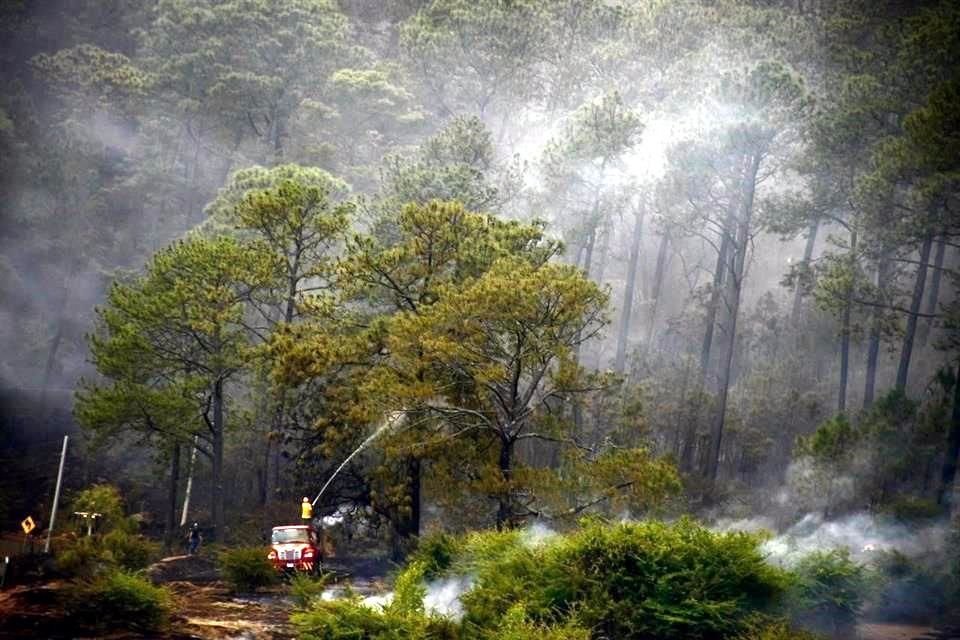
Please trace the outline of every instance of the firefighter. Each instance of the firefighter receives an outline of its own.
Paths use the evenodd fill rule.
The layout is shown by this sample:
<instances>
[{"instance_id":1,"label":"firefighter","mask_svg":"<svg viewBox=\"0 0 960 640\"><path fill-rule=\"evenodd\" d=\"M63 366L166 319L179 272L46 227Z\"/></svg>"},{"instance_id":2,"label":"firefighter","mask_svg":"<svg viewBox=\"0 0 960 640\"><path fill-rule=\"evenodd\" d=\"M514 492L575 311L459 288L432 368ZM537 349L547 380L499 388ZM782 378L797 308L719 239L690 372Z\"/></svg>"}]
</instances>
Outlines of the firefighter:
<instances>
[{"instance_id":1,"label":"firefighter","mask_svg":"<svg viewBox=\"0 0 960 640\"><path fill-rule=\"evenodd\" d=\"M189 545L188 550L188 555L195 555L199 547L202 540L201 532L198 523L194 522L188 535L188 541Z\"/></svg>"},{"instance_id":2,"label":"firefighter","mask_svg":"<svg viewBox=\"0 0 960 640\"><path fill-rule=\"evenodd\" d=\"M301 517L303 521L303 524L310 525L312 524L313 516L313 507L308 497L303 497L301 505Z\"/></svg>"}]
</instances>

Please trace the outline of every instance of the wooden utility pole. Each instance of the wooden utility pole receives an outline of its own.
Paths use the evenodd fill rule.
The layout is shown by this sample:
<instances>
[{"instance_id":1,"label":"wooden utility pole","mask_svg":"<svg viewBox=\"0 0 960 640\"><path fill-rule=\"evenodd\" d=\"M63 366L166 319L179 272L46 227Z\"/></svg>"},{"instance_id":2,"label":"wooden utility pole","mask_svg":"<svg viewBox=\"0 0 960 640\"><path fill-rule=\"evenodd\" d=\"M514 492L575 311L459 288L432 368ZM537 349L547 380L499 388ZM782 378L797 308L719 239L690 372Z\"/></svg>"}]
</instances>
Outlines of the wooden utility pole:
<instances>
[{"instance_id":1,"label":"wooden utility pole","mask_svg":"<svg viewBox=\"0 0 960 640\"><path fill-rule=\"evenodd\" d=\"M49 553L52 533L54 527L59 498L61 489L64 467L69 435L64 436L55 492L50 520L47 532L47 536L44 548L44 553Z\"/></svg>"}]
</instances>

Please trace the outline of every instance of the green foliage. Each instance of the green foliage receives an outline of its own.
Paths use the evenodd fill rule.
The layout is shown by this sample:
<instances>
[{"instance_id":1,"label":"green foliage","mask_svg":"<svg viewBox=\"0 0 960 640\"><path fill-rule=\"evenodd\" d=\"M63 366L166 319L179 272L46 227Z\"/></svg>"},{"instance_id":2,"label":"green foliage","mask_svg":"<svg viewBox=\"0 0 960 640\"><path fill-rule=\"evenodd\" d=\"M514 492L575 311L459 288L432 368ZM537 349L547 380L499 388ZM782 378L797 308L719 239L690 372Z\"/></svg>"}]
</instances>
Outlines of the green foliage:
<instances>
[{"instance_id":1,"label":"green foliage","mask_svg":"<svg viewBox=\"0 0 960 640\"><path fill-rule=\"evenodd\" d=\"M121 497L117 487L103 484L89 487L76 495L71 504L72 511L101 513L102 517L94 528L95 534L87 537L85 525L80 527L81 531L71 535L58 551L56 559L58 569L71 576L90 578L107 571L143 569L160 556L160 545L135 532L136 524L125 516Z\"/></svg>"},{"instance_id":2,"label":"green foliage","mask_svg":"<svg viewBox=\"0 0 960 640\"><path fill-rule=\"evenodd\" d=\"M151 562L160 557L161 545L152 541L143 536L131 534L118 529L105 534L100 540L100 544L104 552L104 558L122 568L130 570L137 570L146 568Z\"/></svg>"},{"instance_id":3,"label":"green foliage","mask_svg":"<svg viewBox=\"0 0 960 640\"><path fill-rule=\"evenodd\" d=\"M324 591L333 574L327 573L320 576L316 576L303 572L298 572L290 579L290 593L297 607L304 609L310 608L314 603L319 602Z\"/></svg>"},{"instance_id":4,"label":"green foliage","mask_svg":"<svg viewBox=\"0 0 960 640\"><path fill-rule=\"evenodd\" d=\"M956 581L956 576L951 573L951 568L937 553L926 557L910 557L895 550L877 552L873 557L870 578L873 584L873 588L863 613L871 618L899 622L923 623L938 618L951 610L951 589Z\"/></svg>"},{"instance_id":5,"label":"green foliage","mask_svg":"<svg viewBox=\"0 0 960 640\"><path fill-rule=\"evenodd\" d=\"M261 547L240 547L223 550L217 555L217 564L225 579L230 583L234 590L241 592L253 592L260 588L274 584L277 580L277 572L267 558L269 550Z\"/></svg>"},{"instance_id":6,"label":"green foliage","mask_svg":"<svg viewBox=\"0 0 960 640\"><path fill-rule=\"evenodd\" d=\"M459 637L456 624L446 619L428 616L420 612L400 611L389 606L380 611L364 604L359 596L346 599L317 603L309 610L294 613L290 618L301 640L319 640L355 638L365 640L453 640Z\"/></svg>"},{"instance_id":7,"label":"green foliage","mask_svg":"<svg viewBox=\"0 0 960 640\"><path fill-rule=\"evenodd\" d=\"M820 425L813 434L807 437L798 439L796 452L800 456L809 456L822 463L834 463L851 454L852 447L858 441L858 435L845 414L840 414Z\"/></svg>"},{"instance_id":8,"label":"green foliage","mask_svg":"<svg viewBox=\"0 0 960 640\"><path fill-rule=\"evenodd\" d=\"M122 499L119 491L115 486L106 484L97 484L84 489L74 496L69 509L73 512L101 513L96 524L96 530L101 533L106 533L117 527L128 528L131 524L124 519L124 508Z\"/></svg>"},{"instance_id":9,"label":"green foliage","mask_svg":"<svg viewBox=\"0 0 960 640\"><path fill-rule=\"evenodd\" d=\"M393 599L387 607L390 612L405 614L413 614L424 613L423 602L426 593L425 578L426 564L415 560L408 563L404 569L397 575L394 581Z\"/></svg>"},{"instance_id":10,"label":"green foliage","mask_svg":"<svg viewBox=\"0 0 960 640\"><path fill-rule=\"evenodd\" d=\"M140 575L119 570L111 570L105 574L77 584L71 589L69 607L71 614L81 623L100 628L128 628L146 632L160 630L168 623L172 605L171 594L163 587L154 585Z\"/></svg>"},{"instance_id":11,"label":"green foliage","mask_svg":"<svg viewBox=\"0 0 960 640\"><path fill-rule=\"evenodd\" d=\"M138 570L146 568L150 563L160 557L160 545L142 536L129 533L123 530L117 529L103 535L74 537L63 545L57 555L57 565L60 570L72 576L88 577L110 569Z\"/></svg>"},{"instance_id":12,"label":"green foliage","mask_svg":"<svg viewBox=\"0 0 960 640\"><path fill-rule=\"evenodd\" d=\"M399 209L409 203L425 204L432 200L456 200L472 211L497 212L503 204L514 196L520 185L519 167L512 165L502 165L495 158L492 136L479 118L457 117L435 136L425 141L411 157L392 155L384 159L381 173L383 208L387 211Z\"/></svg>"},{"instance_id":13,"label":"green foliage","mask_svg":"<svg viewBox=\"0 0 960 640\"><path fill-rule=\"evenodd\" d=\"M585 521L583 528L570 534L554 536L536 545L521 531L472 533L455 540L440 537L427 542L414 556L413 560L397 577L398 590L423 593L425 577L471 575L472 588L460 598L465 613L461 628L465 638L579 638L596 637L717 638L732 637L748 628L749 615L775 606L788 581L785 572L768 565L759 549L760 538L742 533L718 534L685 519L675 524L652 522L614 525L598 521ZM402 606L388 606L380 621L406 613L422 614L422 603L412 605L406 595ZM323 616L332 617L331 609L323 609ZM362 623L372 626L368 613Z\"/></svg>"},{"instance_id":14,"label":"green foliage","mask_svg":"<svg viewBox=\"0 0 960 640\"><path fill-rule=\"evenodd\" d=\"M848 550L838 550L814 552L800 560L793 569L794 580L788 598L788 606L794 620L806 627L841 637L848 637L855 625L857 617L863 605L868 588L867 575L864 567L851 559Z\"/></svg>"},{"instance_id":15,"label":"green foliage","mask_svg":"<svg viewBox=\"0 0 960 640\"><path fill-rule=\"evenodd\" d=\"M808 631L794 628L787 621L763 616L758 616L747 623L747 629L741 634L737 636L735 640L815 640L819 637Z\"/></svg>"},{"instance_id":16,"label":"green foliage","mask_svg":"<svg viewBox=\"0 0 960 640\"><path fill-rule=\"evenodd\" d=\"M904 522L913 523L926 520L931 520L941 517L943 513L943 508L932 499L906 495L899 495L887 501L881 510L896 519Z\"/></svg>"},{"instance_id":17,"label":"green foliage","mask_svg":"<svg viewBox=\"0 0 960 640\"><path fill-rule=\"evenodd\" d=\"M96 538L83 536L85 537L76 537L62 546L56 557L57 568L68 575L80 577L89 577L105 568L105 564L102 555L102 550Z\"/></svg>"},{"instance_id":18,"label":"green foliage","mask_svg":"<svg viewBox=\"0 0 960 640\"><path fill-rule=\"evenodd\" d=\"M409 558L409 564L417 563L422 567L422 571L424 579L431 579L446 572L459 554L461 550L461 543L459 538L444 532L437 532L420 538L416 551Z\"/></svg>"}]
</instances>

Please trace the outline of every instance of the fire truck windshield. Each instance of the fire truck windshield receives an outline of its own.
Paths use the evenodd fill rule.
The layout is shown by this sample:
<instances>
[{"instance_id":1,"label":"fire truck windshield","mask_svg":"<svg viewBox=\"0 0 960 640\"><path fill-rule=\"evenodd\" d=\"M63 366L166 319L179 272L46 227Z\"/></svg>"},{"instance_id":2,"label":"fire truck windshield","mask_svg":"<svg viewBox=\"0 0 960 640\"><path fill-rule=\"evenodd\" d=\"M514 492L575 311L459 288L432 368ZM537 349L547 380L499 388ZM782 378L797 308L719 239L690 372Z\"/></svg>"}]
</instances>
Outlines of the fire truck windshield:
<instances>
[{"instance_id":1,"label":"fire truck windshield","mask_svg":"<svg viewBox=\"0 0 960 640\"><path fill-rule=\"evenodd\" d=\"M299 543L309 543L308 529L274 529L272 532L272 544Z\"/></svg>"}]
</instances>

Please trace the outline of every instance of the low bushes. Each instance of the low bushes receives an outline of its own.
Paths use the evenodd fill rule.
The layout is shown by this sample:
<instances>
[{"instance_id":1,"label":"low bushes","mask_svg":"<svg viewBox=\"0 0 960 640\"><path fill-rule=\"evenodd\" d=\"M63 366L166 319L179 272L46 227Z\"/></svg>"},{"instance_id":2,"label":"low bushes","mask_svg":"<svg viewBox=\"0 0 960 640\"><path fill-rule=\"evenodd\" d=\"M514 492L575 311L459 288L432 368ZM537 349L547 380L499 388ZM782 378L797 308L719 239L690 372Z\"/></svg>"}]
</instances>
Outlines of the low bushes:
<instances>
[{"instance_id":1,"label":"low bushes","mask_svg":"<svg viewBox=\"0 0 960 640\"><path fill-rule=\"evenodd\" d=\"M301 640L326 640L336 638L354 638L365 640L456 640L460 637L457 624L447 619L418 612L403 611L389 605L382 610L376 610L364 604L359 596L327 602L318 602L310 609L294 613L291 618Z\"/></svg>"},{"instance_id":2,"label":"low bushes","mask_svg":"<svg viewBox=\"0 0 960 640\"><path fill-rule=\"evenodd\" d=\"M747 623L745 631L738 636L736 640L819 640L820 636L815 635L807 631L793 627L786 620L774 619L758 616Z\"/></svg>"},{"instance_id":3,"label":"low bushes","mask_svg":"<svg viewBox=\"0 0 960 640\"><path fill-rule=\"evenodd\" d=\"M789 595L789 606L793 619L804 627L836 637L851 637L868 588L866 568L851 559L848 550L832 550L812 553L800 560L793 569L794 580Z\"/></svg>"},{"instance_id":4,"label":"low bushes","mask_svg":"<svg viewBox=\"0 0 960 640\"><path fill-rule=\"evenodd\" d=\"M872 619L896 622L916 622L927 623L938 618L952 609L951 599L952 581L956 579L940 557L909 557L897 551L877 552L872 562L873 568L872 576L873 588L864 612Z\"/></svg>"},{"instance_id":5,"label":"low bushes","mask_svg":"<svg viewBox=\"0 0 960 640\"><path fill-rule=\"evenodd\" d=\"M122 628L149 631L160 629L167 624L171 609L171 596L165 588L154 585L140 575L113 568L93 578L75 583L70 592L68 607L79 624L101 629L115 629Z\"/></svg>"},{"instance_id":6,"label":"low bushes","mask_svg":"<svg viewBox=\"0 0 960 640\"><path fill-rule=\"evenodd\" d=\"M291 578L290 585L290 594L297 606L302 609L308 608L313 604L320 601L322 595L326 588L327 583L331 574L324 574L318 577L306 574L298 573Z\"/></svg>"},{"instance_id":7,"label":"low bushes","mask_svg":"<svg viewBox=\"0 0 960 640\"><path fill-rule=\"evenodd\" d=\"M396 576L394 600L380 612L364 605L360 599L318 603L293 618L303 638L459 638L466 640L538 638L554 640L585 640L589 638L733 638L748 631L752 612L774 609L789 580L785 572L766 563L759 549L760 538L746 533L715 533L686 519L674 524L650 522L611 525L596 521L587 523L577 532L534 543L520 531L479 533L457 538L445 536L425 540L406 568ZM470 576L472 587L460 597L464 615L460 622L434 617L422 604L432 581L453 576Z\"/></svg>"},{"instance_id":8,"label":"low bushes","mask_svg":"<svg viewBox=\"0 0 960 640\"><path fill-rule=\"evenodd\" d=\"M259 588L271 585L277 581L276 571L267 558L268 550L261 547L240 547L235 549L224 550L218 554L217 563L224 577L236 591L245 592L253 592Z\"/></svg>"},{"instance_id":9,"label":"low bushes","mask_svg":"<svg viewBox=\"0 0 960 640\"><path fill-rule=\"evenodd\" d=\"M67 540L58 553L56 560L58 569L71 577L90 578L104 571L116 568L134 571L146 568L149 564L160 556L160 545L151 541L140 535L132 534L120 529L115 529L104 535L76 537Z\"/></svg>"},{"instance_id":10,"label":"low bushes","mask_svg":"<svg viewBox=\"0 0 960 640\"><path fill-rule=\"evenodd\" d=\"M466 612L465 620L486 627L497 627L512 603L525 602L526 615L534 622L558 626L575 616L580 625L606 637L707 638L731 637L742 630L745 617L753 611L772 609L787 583L785 574L765 562L756 536L743 533L715 533L686 519L676 523L646 522L611 526L595 522L556 542L540 546L518 545L501 560L480 567L474 588L462 598Z\"/></svg>"}]
</instances>

